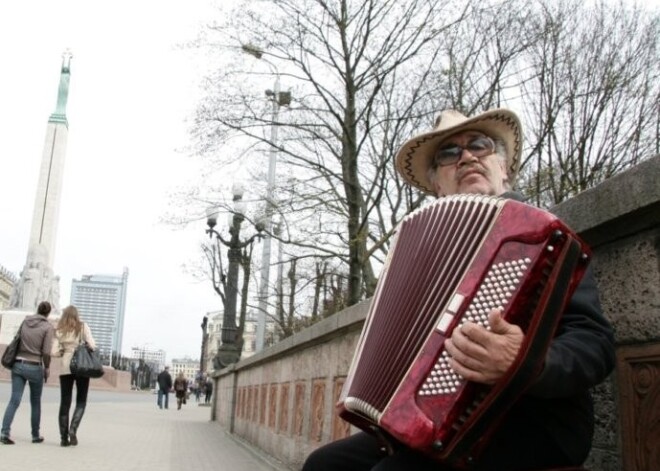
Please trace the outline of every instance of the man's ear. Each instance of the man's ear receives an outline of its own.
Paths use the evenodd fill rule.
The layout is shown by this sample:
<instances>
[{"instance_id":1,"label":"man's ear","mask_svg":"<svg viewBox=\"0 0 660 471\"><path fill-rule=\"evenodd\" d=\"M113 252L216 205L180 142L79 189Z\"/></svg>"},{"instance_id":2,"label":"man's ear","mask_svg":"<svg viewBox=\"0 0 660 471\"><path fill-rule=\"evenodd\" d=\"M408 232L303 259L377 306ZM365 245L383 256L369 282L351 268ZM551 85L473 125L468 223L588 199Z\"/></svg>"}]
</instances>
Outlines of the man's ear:
<instances>
[{"instance_id":1,"label":"man's ear","mask_svg":"<svg viewBox=\"0 0 660 471\"><path fill-rule=\"evenodd\" d=\"M445 196L445 194L440 185L437 178L435 178L432 183L433 183L433 188L435 192L437 197L441 197Z\"/></svg>"},{"instance_id":2,"label":"man's ear","mask_svg":"<svg viewBox=\"0 0 660 471\"><path fill-rule=\"evenodd\" d=\"M510 180L507 166L507 162L506 159L499 159L499 162L502 174L503 184L504 188L510 188Z\"/></svg>"}]
</instances>

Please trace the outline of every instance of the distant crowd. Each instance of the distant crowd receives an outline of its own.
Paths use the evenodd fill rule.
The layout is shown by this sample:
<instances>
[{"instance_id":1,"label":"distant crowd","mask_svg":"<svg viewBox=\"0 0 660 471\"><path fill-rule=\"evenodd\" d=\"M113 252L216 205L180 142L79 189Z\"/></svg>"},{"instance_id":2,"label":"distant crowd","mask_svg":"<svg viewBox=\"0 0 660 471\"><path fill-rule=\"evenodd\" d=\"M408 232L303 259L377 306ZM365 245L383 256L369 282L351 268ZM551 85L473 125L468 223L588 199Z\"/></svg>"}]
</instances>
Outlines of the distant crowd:
<instances>
[{"instance_id":1,"label":"distant crowd","mask_svg":"<svg viewBox=\"0 0 660 471\"><path fill-rule=\"evenodd\" d=\"M213 381L206 375L200 373L196 379L192 380L186 378L183 372L178 373L174 381L169 372L169 367L165 366L163 370L158 376L157 380L158 386L158 391L157 404L160 409L169 409L169 393L174 392L177 402L177 410L180 410L182 406L186 404L192 394L198 403L202 400L203 395L204 404L210 404L213 390Z\"/></svg>"}]
</instances>

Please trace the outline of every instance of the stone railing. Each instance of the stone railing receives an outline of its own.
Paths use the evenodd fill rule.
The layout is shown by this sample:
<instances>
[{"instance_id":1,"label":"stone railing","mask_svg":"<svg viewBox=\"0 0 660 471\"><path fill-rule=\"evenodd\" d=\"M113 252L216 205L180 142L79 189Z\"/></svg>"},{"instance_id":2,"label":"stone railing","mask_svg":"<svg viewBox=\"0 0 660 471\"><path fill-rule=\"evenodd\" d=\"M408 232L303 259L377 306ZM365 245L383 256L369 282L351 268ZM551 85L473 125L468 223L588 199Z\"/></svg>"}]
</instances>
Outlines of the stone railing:
<instances>
[{"instance_id":1,"label":"stone railing","mask_svg":"<svg viewBox=\"0 0 660 471\"><path fill-rule=\"evenodd\" d=\"M597 418L593 449L586 466L600 471L660 469L660 302L660 156L651 159L552 209L589 242L593 250L592 265L598 280L604 310L615 328L617 343L617 368L607 381L594 390ZM262 352L214 374L216 385L211 417L232 433L276 459L287 469L298 469L307 454L320 445L351 433L350 427L336 416L334 407L344 381L368 307L368 301L341 312Z\"/></svg>"}]
</instances>

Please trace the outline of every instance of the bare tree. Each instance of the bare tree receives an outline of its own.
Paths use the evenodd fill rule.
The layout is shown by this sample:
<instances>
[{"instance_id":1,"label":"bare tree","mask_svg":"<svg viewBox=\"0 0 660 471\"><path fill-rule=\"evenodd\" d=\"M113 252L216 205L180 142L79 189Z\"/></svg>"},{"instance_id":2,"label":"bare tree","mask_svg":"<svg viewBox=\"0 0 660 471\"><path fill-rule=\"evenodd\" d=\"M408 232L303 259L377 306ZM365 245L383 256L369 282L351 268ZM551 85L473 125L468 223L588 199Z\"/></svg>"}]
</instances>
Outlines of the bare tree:
<instances>
[{"instance_id":1,"label":"bare tree","mask_svg":"<svg viewBox=\"0 0 660 471\"><path fill-rule=\"evenodd\" d=\"M523 2L512 0L472 7L463 20L449 28L438 48L442 49L438 81L446 86L437 93L438 109L455 108L468 115L491 108L505 106L515 109L521 115L526 138L526 150L523 160L521 190L538 205L548 207L593 186L656 152L658 148L660 69L658 41L660 34L658 14L617 3L603 1L594 5L574 0Z\"/></svg>"},{"instance_id":2,"label":"bare tree","mask_svg":"<svg viewBox=\"0 0 660 471\"><path fill-rule=\"evenodd\" d=\"M524 83L525 117L529 150L525 158L526 191L539 205L550 206L591 187L657 152L659 114L658 96L660 88L659 17L634 7L604 2L591 6L575 0L565 0L557 3L537 2L536 13L529 24L527 39L533 45L525 62L532 68L528 79Z\"/></svg>"},{"instance_id":3,"label":"bare tree","mask_svg":"<svg viewBox=\"0 0 660 471\"><path fill-rule=\"evenodd\" d=\"M275 316L285 329L292 329L294 318L304 305L313 320L371 295L394 229L404 215L425 203L426 197L404 185L394 170L392 159L403 140L430 128L439 109L455 108L468 115L501 105L514 109L522 118L526 141L522 170L522 190L540 206L549 206L597 183L658 150L660 129L658 15L614 3L584 4L576 0L542 1L516 0L444 3L427 0L257 0L246 2L208 30L205 47L222 58L206 82L206 97L199 105L192 133L197 153L222 169L241 167L252 176L251 192L265 202L264 156L277 152L278 177L271 204L285 224L277 239L286 244L285 265L295 267L296 279L288 278L279 289ZM264 81L277 77L286 90L282 97L269 88L263 96Z\"/></svg>"},{"instance_id":4,"label":"bare tree","mask_svg":"<svg viewBox=\"0 0 660 471\"><path fill-rule=\"evenodd\" d=\"M439 82L445 84L445 88L435 91L438 109L456 109L469 116L484 110L498 107L518 99L520 87L525 79L524 75L519 73L519 67L535 38L526 38L524 32L532 13L527 6L528 1L508 0L494 3L483 2L471 8L463 20L451 27L443 41L438 45L443 60L439 62L441 67L438 72L440 78Z\"/></svg>"},{"instance_id":5,"label":"bare tree","mask_svg":"<svg viewBox=\"0 0 660 471\"><path fill-rule=\"evenodd\" d=\"M461 16L462 11L453 6L443 7L431 0L374 0L325 2L321 0L279 0L247 3L232 15L230 22L213 27L225 54L233 54L231 63L209 81L209 96L200 106L194 133L199 139L201 153L241 138L276 147L279 167L283 169L287 179L278 183L275 198L278 212L296 215L296 232L286 241L296 244L301 253L311 251L343 260L348 272L347 305L353 304L372 293L377 280L371 260L375 252L386 250L393 222L412 207L401 204L401 191L386 212L381 206L391 175L393 150L403 136L407 137L428 93L425 82L437 56L433 45L446 27ZM266 66L240 52L246 50L274 64L283 82L291 84L291 109L281 114L281 120L273 124L269 104L255 93L256 88L245 72L266 70ZM278 126L280 140L271 142L270 125ZM217 145L207 142L212 135Z\"/></svg>"}]
</instances>

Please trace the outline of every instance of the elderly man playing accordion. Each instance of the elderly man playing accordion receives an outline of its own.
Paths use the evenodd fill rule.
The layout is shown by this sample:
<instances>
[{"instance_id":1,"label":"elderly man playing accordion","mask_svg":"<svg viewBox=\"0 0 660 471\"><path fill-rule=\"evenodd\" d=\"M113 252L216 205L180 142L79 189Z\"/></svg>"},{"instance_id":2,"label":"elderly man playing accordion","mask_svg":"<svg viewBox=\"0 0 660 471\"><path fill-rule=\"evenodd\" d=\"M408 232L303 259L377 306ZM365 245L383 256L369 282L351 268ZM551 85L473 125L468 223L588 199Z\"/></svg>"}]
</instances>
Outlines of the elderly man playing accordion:
<instances>
[{"instance_id":1,"label":"elderly man playing accordion","mask_svg":"<svg viewBox=\"0 0 660 471\"><path fill-rule=\"evenodd\" d=\"M590 389L604 380L614 367L614 341L611 326L603 316L593 275L588 268L562 313L536 376L506 411L480 451L469 464L469 469L481 471L526 471L555 469L581 466L590 451L594 427L594 415ZM522 135L519 119L510 110L496 109L469 118L453 110L444 111L438 118L432 131L415 137L404 144L396 158L396 169L409 184L439 198L452 195L475 194L523 200L510 190L520 164ZM504 319L501 310L493 309L488 313L488 328L473 322L466 322L454 330L444 343L450 367L465 380L483 385L493 385L503 378L516 359L526 335L519 326ZM391 439L386 446L376 433L359 432L351 436L320 447L309 455L303 467L304 471L340 470L345 471L439 471L457 469L454 465Z\"/></svg>"}]
</instances>

